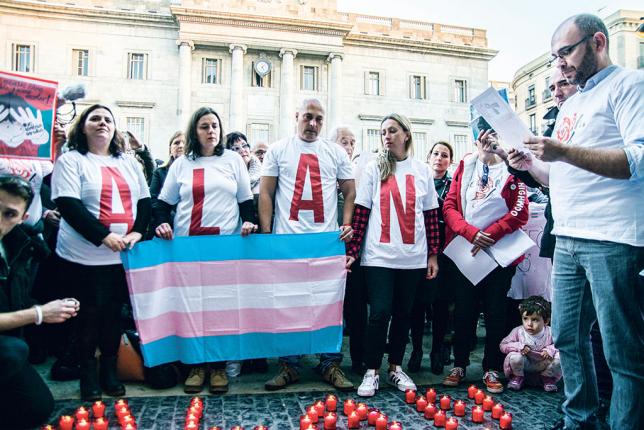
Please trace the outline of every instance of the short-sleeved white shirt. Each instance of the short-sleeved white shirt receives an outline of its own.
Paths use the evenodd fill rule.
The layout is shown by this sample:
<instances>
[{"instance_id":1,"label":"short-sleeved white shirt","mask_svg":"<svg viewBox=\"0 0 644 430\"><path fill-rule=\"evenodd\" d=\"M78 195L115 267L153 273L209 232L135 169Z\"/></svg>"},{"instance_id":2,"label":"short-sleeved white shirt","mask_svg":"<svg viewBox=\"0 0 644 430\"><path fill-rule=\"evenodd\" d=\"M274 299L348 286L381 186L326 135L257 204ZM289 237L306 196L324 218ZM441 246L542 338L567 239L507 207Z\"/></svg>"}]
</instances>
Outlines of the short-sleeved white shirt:
<instances>
[{"instance_id":1,"label":"short-sleeved white shirt","mask_svg":"<svg viewBox=\"0 0 644 430\"><path fill-rule=\"evenodd\" d=\"M193 159L183 156L174 161L169 170L161 192L158 198L171 205L177 205L174 220L174 235L179 236L191 236L191 223L196 222L201 215L201 223L197 222L198 227L219 227L219 234L226 235L240 233L242 223L240 217L238 203L253 199L247 168L242 159L236 152L225 150L221 156L200 157ZM195 194L204 196L195 206ZM192 235L205 234L192 229Z\"/></svg>"},{"instance_id":2,"label":"short-sleeved white shirt","mask_svg":"<svg viewBox=\"0 0 644 430\"><path fill-rule=\"evenodd\" d=\"M337 218L337 181L353 179L353 170L347 153L338 145L321 138L313 142L306 142L294 136L272 144L266 153L262 167L262 176L274 177L278 178L275 200L275 216L273 230L277 234L292 233L306 233L334 231L338 229Z\"/></svg>"},{"instance_id":3,"label":"short-sleeved white shirt","mask_svg":"<svg viewBox=\"0 0 644 430\"><path fill-rule=\"evenodd\" d=\"M131 229L136 218L138 200L150 197L148 186L138 163L133 157L125 155L118 157L97 155L90 152L83 155L73 150L62 155L55 164L52 180L52 198L69 197L81 200L86 209L112 232L121 235L127 234ZM108 265L121 263L119 253L111 250L102 244L98 247L87 240L68 224L63 217L60 224L56 252L61 257L67 260L85 265Z\"/></svg>"},{"instance_id":4,"label":"short-sleeved white shirt","mask_svg":"<svg viewBox=\"0 0 644 430\"><path fill-rule=\"evenodd\" d=\"M25 223L30 225L34 225L42 218L43 212L42 201L40 195L40 191L42 187L43 178L52 172L54 164L50 161L40 160L14 159L10 158L0 158L0 173L5 174L10 174L21 177L30 183L34 192L34 198L31 204L27 210L28 217Z\"/></svg>"},{"instance_id":5,"label":"short-sleeved white shirt","mask_svg":"<svg viewBox=\"0 0 644 430\"><path fill-rule=\"evenodd\" d=\"M438 199L435 191L432 172L426 164L409 157L404 160L396 163L395 175L390 177L384 182L380 182L380 171L375 160L370 162L363 170L355 202L357 204L371 209L360 263L364 266L374 266L398 269L415 269L427 267L427 240L423 212L438 207ZM413 214L410 205L413 201Z\"/></svg>"}]
</instances>

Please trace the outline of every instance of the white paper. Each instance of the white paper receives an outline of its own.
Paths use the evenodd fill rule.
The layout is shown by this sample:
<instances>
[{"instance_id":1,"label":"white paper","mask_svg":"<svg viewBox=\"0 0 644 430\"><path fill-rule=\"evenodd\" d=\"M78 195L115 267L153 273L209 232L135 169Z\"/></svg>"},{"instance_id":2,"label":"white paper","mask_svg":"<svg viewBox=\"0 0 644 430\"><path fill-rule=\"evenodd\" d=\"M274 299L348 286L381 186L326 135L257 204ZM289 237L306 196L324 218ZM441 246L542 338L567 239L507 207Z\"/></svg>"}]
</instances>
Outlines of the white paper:
<instances>
[{"instance_id":1,"label":"white paper","mask_svg":"<svg viewBox=\"0 0 644 430\"><path fill-rule=\"evenodd\" d=\"M523 144L524 139L533 135L529 129L511 108L509 104L499 95L496 89L491 87L473 99L471 103L478 112L493 128L499 135L503 139L503 143L519 150L528 151Z\"/></svg>"},{"instance_id":2,"label":"white paper","mask_svg":"<svg viewBox=\"0 0 644 430\"><path fill-rule=\"evenodd\" d=\"M523 230L519 229L503 237L493 245L485 250L502 267L507 267L518 258L536 245L528 235Z\"/></svg>"},{"instance_id":3,"label":"white paper","mask_svg":"<svg viewBox=\"0 0 644 430\"><path fill-rule=\"evenodd\" d=\"M473 257L471 251L473 245L461 236L456 236L443 251L446 256L451 259L467 279L475 286L493 270L497 267L497 263L488 255L484 252L480 251Z\"/></svg>"}]
</instances>

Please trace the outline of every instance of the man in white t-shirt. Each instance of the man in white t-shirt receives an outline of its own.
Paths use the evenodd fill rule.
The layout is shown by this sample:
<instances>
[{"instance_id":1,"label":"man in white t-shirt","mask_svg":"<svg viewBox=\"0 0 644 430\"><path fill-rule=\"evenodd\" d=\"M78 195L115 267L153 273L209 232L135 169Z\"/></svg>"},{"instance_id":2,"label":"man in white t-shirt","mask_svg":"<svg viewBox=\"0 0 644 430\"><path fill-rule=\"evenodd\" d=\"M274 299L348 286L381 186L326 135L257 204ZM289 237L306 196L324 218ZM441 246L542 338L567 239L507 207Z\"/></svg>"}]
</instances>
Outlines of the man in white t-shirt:
<instances>
[{"instance_id":1,"label":"man in white t-shirt","mask_svg":"<svg viewBox=\"0 0 644 430\"><path fill-rule=\"evenodd\" d=\"M568 81L578 86L578 92L567 99L557 117L553 138L530 138L525 143L530 152L509 151L509 160L512 167L528 171L544 185L550 185L556 242L553 272L553 316L552 323L555 345L560 351L566 399L563 406L565 429L595 428L598 395L589 337L591 325L598 319L606 357L613 379L609 426L614 429L640 428L644 415L641 400L644 395L644 304L644 285L637 278L644 265L644 212L642 208L644 187L644 73L612 65L608 51L608 30L597 16L582 14L567 19L556 30L551 42L553 61Z\"/></svg>"},{"instance_id":2,"label":"man in white t-shirt","mask_svg":"<svg viewBox=\"0 0 644 430\"><path fill-rule=\"evenodd\" d=\"M295 115L297 123L297 134L274 143L269 148L264 158L260 188L259 207L260 228L262 232L281 234L338 231L337 212L337 187L341 190L345 200L343 222L340 231L340 239L346 241L352 239L351 223L354 205L355 191L352 168L348 155L339 145L319 137L324 121L324 109L318 99L308 99L303 101ZM347 380L339 366L342 359L342 353L321 353L319 369L327 382L342 390L353 390L353 384ZM299 380L299 356L280 357L280 372L265 384L265 388L271 391L281 389Z\"/></svg>"}]
</instances>

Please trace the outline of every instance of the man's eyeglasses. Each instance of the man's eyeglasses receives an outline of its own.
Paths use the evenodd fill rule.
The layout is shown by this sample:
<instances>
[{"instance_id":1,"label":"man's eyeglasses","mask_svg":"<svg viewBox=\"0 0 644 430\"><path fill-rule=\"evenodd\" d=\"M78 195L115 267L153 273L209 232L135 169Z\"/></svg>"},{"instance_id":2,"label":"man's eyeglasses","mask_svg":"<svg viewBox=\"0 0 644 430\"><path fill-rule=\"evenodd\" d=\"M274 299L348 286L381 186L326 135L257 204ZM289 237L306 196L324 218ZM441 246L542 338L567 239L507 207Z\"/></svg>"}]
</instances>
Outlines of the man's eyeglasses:
<instances>
[{"instance_id":1,"label":"man's eyeglasses","mask_svg":"<svg viewBox=\"0 0 644 430\"><path fill-rule=\"evenodd\" d=\"M580 45L588 40L594 36L592 35L587 35L576 43L560 48L557 52L552 54L550 61L551 64L558 59L564 59L573 53L576 48Z\"/></svg>"},{"instance_id":2,"label":"man's eyeglasses","mask_svg":"<svg viewBox=\"0 0 644 430\"><path fill-rule=\"evenodd\" d=\"M250 149L250 145L246 143L245 143L240 146L241 145L235 145L231 147L232 150L236 152L240 152L242 148L243 149Z\"/></svg>"},{"instance_id":3,"label":"man's eyeglasses","mask_svg":"<svg viewBox=\"0 0 644 430\"><path fill-rule=\"evenodd\" d=\"M253 152L258 155L261 155L266 153L266 150L261 149L257 149L257 150Z\"/></svg>"}]
</instances>

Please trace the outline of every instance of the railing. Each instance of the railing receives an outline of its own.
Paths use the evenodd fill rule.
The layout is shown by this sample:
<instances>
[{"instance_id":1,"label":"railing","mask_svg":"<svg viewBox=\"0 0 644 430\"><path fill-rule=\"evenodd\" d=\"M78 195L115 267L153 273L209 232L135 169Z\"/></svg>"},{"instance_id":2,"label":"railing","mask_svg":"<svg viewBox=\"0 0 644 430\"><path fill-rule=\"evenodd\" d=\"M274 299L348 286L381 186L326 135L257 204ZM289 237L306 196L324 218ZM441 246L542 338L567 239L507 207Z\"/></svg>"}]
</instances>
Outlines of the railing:
<instances>
[{"instance_id":1,"label":"railing","mask_svg":"<svg viewBox=\"0 0 644 430\"><path fill-rule=\"evenodd\" d=\"M549 89L545 89L542 93L542 101L545 102L551 99L552 97L552 93Z\"/></svg>"},{"instance_id":2,"label":"railing","mask_svg":"<svg viewBox=\"0 0 644 430\"><path fill-rule=\"evenodd\" d=\"M525 110L528 110L536 106L536 98L534 97L530 97L532 98L526 98L525 101Z\"/></svg>"}]
</instances>

